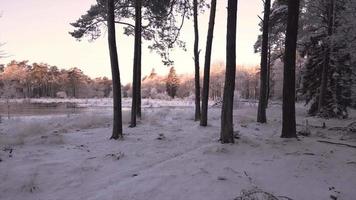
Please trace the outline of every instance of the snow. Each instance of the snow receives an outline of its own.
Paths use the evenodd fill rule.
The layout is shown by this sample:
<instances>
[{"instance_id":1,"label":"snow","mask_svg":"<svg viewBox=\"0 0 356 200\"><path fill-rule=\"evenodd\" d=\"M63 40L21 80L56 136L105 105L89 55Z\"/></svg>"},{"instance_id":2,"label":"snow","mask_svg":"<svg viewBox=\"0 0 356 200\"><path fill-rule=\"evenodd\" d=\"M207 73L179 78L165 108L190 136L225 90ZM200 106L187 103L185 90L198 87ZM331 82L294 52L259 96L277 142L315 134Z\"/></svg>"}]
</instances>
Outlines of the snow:
<instances>
[{"instance_id":1,"label":"snow","mask_svg":"<svg viewBox=\"0 0 356 200\"><path fill-rule=\"evenodd\" d=\"M129 110L124 110L124 140L118 141L109 140L111 133L111 112L109 108L101 112L95 112L101 109L74 115L32 116L4 119L0 125L0 200L56 200L121 200L181 200L220 200L224 199L232 200L240 196L242 192L257 189L279 196L284 196L296 200L319 200L331 199L330 195L347 200L353 199L356 195L356 149L317 142L324 140L356 144L356 133L330 131L330 127L344 127L356 119L356 112L352 110L350 120L324 120L317 118L306 117L306 108L298 104L297 109L299 130L303 128L306 118L311 126L311 136L297 139L280 139L281 119L281 106L277 103L268 107L269 124L263 125L255 122L257 108L255 104L240 104L234 112L235 130L239 132L240 139L236 140L236 144L223 145L218 142L220 127L220 108L212 107L209 111L209 126L204 128L194 121L194 102L178 100L170 101L144 100L143 118L139 123L137 128L128 128ZM104 106L110 103L109 99L97 100L76 100L88 106ZM325 121L326 129L314 127L322 125ZM129 106L129 100L124 100L124 107Z\"/></svg>"}]
</instances>

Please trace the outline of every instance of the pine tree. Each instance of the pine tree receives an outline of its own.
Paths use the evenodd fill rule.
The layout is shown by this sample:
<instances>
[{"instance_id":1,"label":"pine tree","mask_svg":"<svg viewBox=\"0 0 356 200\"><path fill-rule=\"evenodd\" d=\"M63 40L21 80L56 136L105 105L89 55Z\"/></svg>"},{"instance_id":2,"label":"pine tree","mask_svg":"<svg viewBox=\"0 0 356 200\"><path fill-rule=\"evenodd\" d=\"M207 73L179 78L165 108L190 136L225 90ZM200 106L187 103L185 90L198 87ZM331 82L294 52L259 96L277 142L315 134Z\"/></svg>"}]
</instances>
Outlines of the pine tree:
<instances>
[{"instance_id":1,"label":"pine tree","mask_svg":"<svg viewBox=\"0 0 356 200\"><path fill-rule=\"evenodd\" d=\"M283 85L283 102L282 111L283 109L282 118L282 138L288 138L297 137L296 132L296 127L295 104L295 70L296 60L297 40L298 30L299 10L300 0L296 0L294 1L288 1L288 13L287 28L285 46L284 72Z\"/></svg>"},{"instance_id":2,"label":"pine tree","mask_svg":"<svg viewBox=\"0 0 356 200\"><path fill-rule=\"evenodd\" d=\"M260 82L260 94L258 107L257 122L264 123L268 122L267 121L266 112L267 104L268 96L267 98L268 92L268 66L269 38L269 25L270 7L271 1L269 0L265 0L264 10L263 27L262 46L261 57L261 61Z\"/></svg>"},{"instance_id":3,"label":"pine tree","mask_svg":"<svg viewBox=\"0 0 356 200\"><path fill-rule=\"evenodd\" d=\"M264 99L266 99L264 103L265 107L267 108L270 96L274 96L274 92L272 89L275 84L275 77L274 71L280 69L274 69L273 66L277 60L282 60L284 53L284 46L286 26L288 12L287 1L285 0L274 0L272 6L269 11L268 20L268 36L267 55L262 59L263 34L259 35L256 42L254 46L255 53L261 53L261 63L264 62L267 56L267 77L265 81L260 81L263 82L267 85L267 91ZM266 20L261 20L260 24L260 31L263 33ZM267 18L266 13L268 13L268 9L264 13L264 18ZM265 111L261 105L259 111ZM263 114L262 112L258 118L262 118ZM265 6L266 10L269 6ZM266 5L269 2L265 1ZM264 93L261 90L260 94ZM262 120L256 120L259 121L264 121Z\"/></svg>"},{"instance_id":4,"label":"pine tree","mask_svg":"<svg viewBox=\"0 0 356 200\"><path fill-rule=\"evenodd\" d=\"M136 127L136 118L141 116L141 62L141 57L142 47L141 42L142 28L142 19L141 15L142 4L141 0L135 0L135 41L134 50L133 71L132 99L131 114L131 119L130 126L131 128Z\"/></svg>"},{"instance_id":5,"label":"pine tree","mask_svg":"<svg viewBox=\"0 0 356 200\"><path fill-rule=\"evenodd\" d=\"M220 137L221 143L234 143L234 138L233 134L234 130L233 125L233 103L235 87L236 67L236 35L237 23L236 25L237 19L237 7L238 3L237 0L228 0L228 7L227 24L226 59L226 64L225 81L224 90L222 111L221 118L221 128Z\"/></svg>"},{"instance_id":6,"label":"pine tree","mask_svg":"<svg viewBox=\"0 0 356 200\"><path fill-rule=\"evenodd\" d=\"M194 53L195 73L195 121L197 121L199 120L201 116L200 103L200 70L199 43L199 34L198 15L198 0L193 0L193 5L194 25Z\"/></svg>"},{"instance_id":7,"label":"pine tree","mask_svg":"<svg viewBox=\"0 0 356 200\"><path fill-rule=\"evenodd\" d=\"M167 78L166 85L166 89L167 93L170 97L175 98L179 85L179 80L178 78L175 70L174 67L171 67Z\"/></svg>"},{"instance_id":8,"label":"pine tree","mask_svg":"<svg viewBox=\"0 0 356 200\"><path fill-rule=\"evenodd\" d=\"M110 54L111 68L113 83L113 111L114 109L113 118L113 129L111 139L115 139L115 140L119 139L123 137L122 120L122 116L121 93L121 86L119 66L118 59L116 42L115 27L115 15L114 4L115 6L114 0L107 0L107 14L108 36L108 40L109 50Z\"/></svg>"},{"instance_id":9,"label":"pine tree","mask_svg":"<svg viewBox=\"0 0 356 200\"><path fill-rule=\"evenodd\" d=\"M308 35L302 40L303 52L308 58L303 74L303 85L302 90L307 102L311 105L309 111L309 115L316 115L327 118L334 117L339 117L344 118L348 116L347 109L351 102L351 89L352 83L351 55L347 47L347 42L344 35L344 30L340 30L343 24L347 24L349 20L345 19L343 16L346 10L347 0L319 0L317 1L310 1L306 3L307 16L312 22L305 27L308 31L312 31L313 34Z\"/></svg>"},{"instance_id":10,"label":"pine tree","mask_svg":"<svg viewBox=\"0 0 356 200\"><path fill-rule=\"evenodd\" d=\"M282 59L284 54L284 45L286 28L288 12L288 6L286 0L275 0L272 5L270 12L269 19L269 26L268 43L269 51L271 55L271 58L269 62L273 64L277 59ZM254 46L255 52L262 52L262 45L263 35L259 35L256 42ZM262 20L260 24L260 29L263 34L263 24L264 20Z\"/></svg>"},{"instance_id":11,"label":"pine tree","mask_svg":"<svg viewBox=\"0 0 356 200\"><path fill-rule=\"evenodd\" d=\"M203 91L202 98L202 107L201 120L200 125L203 126L207 126L208 112L209 91L210 75L211 55L213 39L215 21L216 9L216 0L212 0L211 3L211 8L210 15L208 32L207 39L205 60L204 73Z\"/></svg>"},{"instance_id":12,"label":"pine tree","mask_svg":"<svg viewBox=\"0 0 356 200\"><path fill-rule=\"evenodd\" d=\"M342 22L340 27L339 28L338 34L337 38L343 40L346 45L346 51L350 54L351 58L350 59L351 73L351 106L356 109L356 53L356 20L354 20L356 17L356 2L352 0L348 0L346 1L345 10L342 16Z\"/></svg>"}]
</instances>

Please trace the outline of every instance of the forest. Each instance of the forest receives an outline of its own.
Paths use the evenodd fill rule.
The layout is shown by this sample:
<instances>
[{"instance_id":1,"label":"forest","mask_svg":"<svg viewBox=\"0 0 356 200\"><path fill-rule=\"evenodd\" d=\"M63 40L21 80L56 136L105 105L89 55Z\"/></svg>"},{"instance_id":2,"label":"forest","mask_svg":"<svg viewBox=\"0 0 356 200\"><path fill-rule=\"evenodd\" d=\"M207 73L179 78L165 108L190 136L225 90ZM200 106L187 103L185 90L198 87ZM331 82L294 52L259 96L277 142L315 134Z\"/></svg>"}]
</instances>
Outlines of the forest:
<instances>
[{"instance_id":1,"label":"forest","mask_svg":"<svg viewBox=\"0 0 356 200\"><path fill-rule=\"evenodd\" d=\"M258 65L239 64L238 56L240 23L242 5L252 6L253 2L233 0L95 0L85 12L75 11L76 20L66 21L66 35L78 45L87 42L98 43L104 39L111 77L93 77L85 74L85 68L62 68L50 64L13 60L0 66L0 179L0 199L132 199L143 200L178 199L285 200L304 200L314 199L347 200L355 198L356 172L356 1L349 0L263 0L258 17L256 40L250 46L258 57ZM123 42L122 38L132 38L131 82L122 82L128 76L126 64L122 65L128 44ZM187 66L176 65L176 50L184 51L184 59L191 60L190 73L177 73L179 69ZM158 56L164 72L151 68L148 74L145 54ZM8 57L5 43L0 43L0 63ZM225 28L223 36L218 29L223 11ZM224 38L224 49L216 49L216 40ZM225 60L213 59L220 51L224 52ZM192 30L191 35L186 32L187 27Z\"/></svg>"}]
</instances>

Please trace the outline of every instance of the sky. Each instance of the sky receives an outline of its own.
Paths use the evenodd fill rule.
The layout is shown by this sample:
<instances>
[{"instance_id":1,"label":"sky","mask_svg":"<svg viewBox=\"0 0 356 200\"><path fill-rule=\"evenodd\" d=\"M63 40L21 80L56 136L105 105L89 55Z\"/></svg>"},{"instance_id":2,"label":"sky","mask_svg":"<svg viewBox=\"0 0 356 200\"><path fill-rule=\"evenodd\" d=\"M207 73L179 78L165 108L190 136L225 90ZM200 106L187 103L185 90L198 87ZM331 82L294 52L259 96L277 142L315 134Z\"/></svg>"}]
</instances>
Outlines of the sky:
<instances>
[{"instance_id":1,"label":"sky","mask_svg":"<svg viewBox=\"0 0 356 200\"><path fill-rule=\"evenodd\" d=\"M106 30L100 38L93 42L84 39L80 42L71 37L68 32L74 30L69 23L73 22L88 10L95 0L63 0L59 1L39 0L0 0L0 12L2 16L0 20L0 43L7 43L1 47L9 56L0 60L0 64L6 64L13 60L29 60L30 63L41 62L67 69L77 66L92 78L106 76L111 77ZM261 0L240 0L238 10L237 57L237 64L242 65L258 65L260 59L258 54L254 53L253 46L259 33L258 23L263 7ZM170 54L177 72L181 74L192 74L194 70L193 50L194 36L192 21L186 21L181 34L181 39L187 43L187 51L177 49ZM120 70L122 82L127 83L131 82L132 76L133 50L134 38L123 34L121 27L117 25L117 40ZM225 61L226 27L226 0L218 0L212 55L212 62ZM153 67L158 73L163 75L168 72L168 68L162 64L161 59L155 52L150 52L147 48L148 42L143 42L142 75L149 74ZM204 64L205 46L209 16L209 9L205 13L201 13L199 17L200 44L201 54L201 73Z\"/></svg>"}]
</instances>

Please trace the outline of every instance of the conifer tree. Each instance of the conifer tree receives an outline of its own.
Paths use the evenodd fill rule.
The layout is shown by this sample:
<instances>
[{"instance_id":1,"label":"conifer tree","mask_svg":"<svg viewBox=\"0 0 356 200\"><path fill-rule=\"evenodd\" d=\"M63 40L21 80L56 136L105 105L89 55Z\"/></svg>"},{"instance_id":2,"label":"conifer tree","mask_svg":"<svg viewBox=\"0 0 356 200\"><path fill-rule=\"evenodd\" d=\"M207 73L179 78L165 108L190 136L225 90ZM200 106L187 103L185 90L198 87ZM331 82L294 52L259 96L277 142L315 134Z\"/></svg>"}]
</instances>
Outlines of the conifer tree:
<instances>
[{"instance_id":1,"label":"conifer tree","mask_svg":"<svg viewBox=\"0 0 356 200\"><path fill-rule=\"evenodd\" d=\"M351 102L352 71L351 64L351 54L347 47L348 43L345 39L344 30L342 30L343 24L349 24L351 19L343 18L346 10L347 0L319 0L306 2L306 16L313 22L304 28L308 31L313 32L313 34L307 35L300 41L304 48L302 52L307 56L307 60L305 68L303 72L303 85L302 90L307 102L311 105L309 111L309 115L316 115L327 118L334 117L339 117L344 118L348 116L347 109ZM354 30L354 27L349 28Z\"/></svg>"},{"instance_id":2,"label":"conifer tree","mask_svg":"<svg viewBox=\"0 0 356 200\"><path fill-rule=\"evenodd\" d=\"M166 89L167 93L170 97L175 98L179 85L179 80L174 67L171 67L167 78L166 85Z\"/></svg>"},{"instance_id":3,"label":"conifer tree","mask_svg":"<svg viewBox=\"0 0 356 200\"><path fill-rule=\"evenodd\" d=\"M193 7L194 27L194 55L195 75L195 121L201 120L200 119L201 115L200 102L200 65L199 38L199 34L198 15L198 0L193 0Z\"/></svg>"},{"instance_id":4,"label":"conifer tree","mask_svg":"<svg viewBox=\"0 0 356 200\"><path fill-rule=\"evenodd\" d=\"M282 118L282 138L290 138L297 137L296 132L296 127L295 104L295 74L296 56L297 44L298 28L299 10L300 0L296 0L294 1L288 1L288 15L286 36L285 45L284 69L283 84L283 95Z\"/></svg>"},{"instance_id":5,"label":"conifer tree","mask_svg":"<svg viewBox=\"0 0 356 200\"><path fill-rule=\"evenodd\" d=\"M228 0L228 4L227 27L227 34L226 39L227 37L226 48L226 64L225 81L224 90L222 111L221 118L221 126L220 137L221 143L234 143L234 139L233 114L233 103L235 87L236 67L236 40L237 18L237 4L238 6L237 0Z\"/></svg>"},{"instance_id":6,"label":"conifer tree","mask_svg":"<svg viewBox=\"0 0 356 200\"><path fill-rule=\"evenodd\" d=\"M209 21L209 25L207 39L206 46L205 59L203 88L202 101L202 109L200 125L203 126L207 126L208 114L208 108L209 94L210 74L211 55L212 47L215 21L216 9L216 0L212 0L211 3L211 7Z\"/></svg>"},{"instance_id":7,"label":"conifer tree","mask_svg":"<svg viewBox=\"0 0 356 200\"><path fill-rule=\"evenodd\" d=\"M266 112L267 105L268 85L268 62L269 40L269 25L270 7L271 1L269 0L265 0L264 11L263 26L262 45L261 58L260 85L260 94L258 107L257 122L264 123L268 122L267 121Z\"/></svg>"},{"instance_id":8,"label":"conifer tree","mask_svg":"<svg viewBox=\"0 0 356 200\"><path fill-rule=\"evenodd\" d=\"M116 42L115 27L115 12L114 4L115 6L114 0L107 0L107 12L108 36L108 40L109 50L110 54L111 68L113 83L113 120L113 127L111 139L115 139L115 140L119 139L123 137L122 120L122 116L121 93L121 86L119 66L118 59Z\"/></svg>"}]
</instances>

